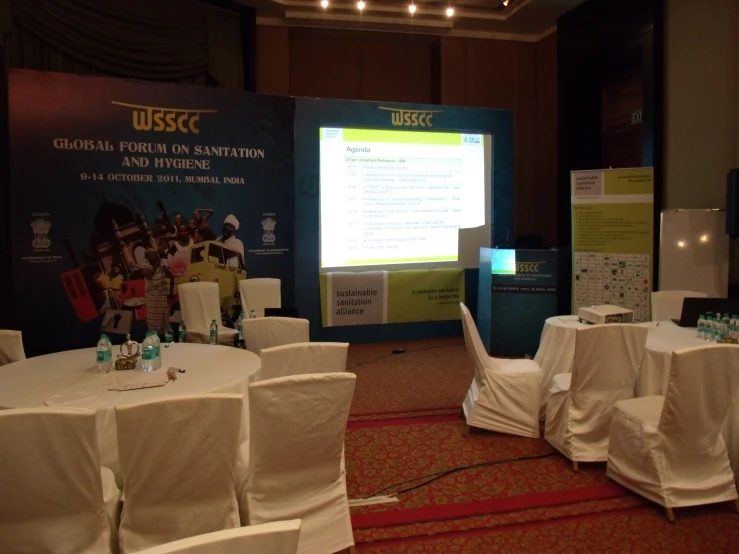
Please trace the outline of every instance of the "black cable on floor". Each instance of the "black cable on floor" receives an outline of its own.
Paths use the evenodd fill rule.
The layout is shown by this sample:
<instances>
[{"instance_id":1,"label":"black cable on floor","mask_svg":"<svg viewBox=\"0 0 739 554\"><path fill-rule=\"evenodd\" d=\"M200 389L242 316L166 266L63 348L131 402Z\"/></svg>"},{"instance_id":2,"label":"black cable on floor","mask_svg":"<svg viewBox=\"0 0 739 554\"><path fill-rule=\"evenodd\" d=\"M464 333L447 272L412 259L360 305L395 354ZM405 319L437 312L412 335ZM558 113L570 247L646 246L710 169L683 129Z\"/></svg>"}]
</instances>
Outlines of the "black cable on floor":
<instances>
[{"instance_id":1,"label":"black cable on floor","mask_svg":"<svg viewBox=\"0 0 739 554\"><path fill-rule=\"evenodd\" d=\"M428 350L444 348L464 346L461 342L460 344L450 344L434 346L408 350L404 350L404 354L408 354L421 351ZM347 370L363 365L370 364L385 358L395 355L401 355L394 352L383 355L373 359L357 363L350 366L347 366Z\"/></svg>"},{"instance_id":2,"label":"black cable on floor","mask_svg":"<svg viewBox=\"0 0 739 554\"><path fill-rule=\"evenodd\" d=\"M519 457L478 463L470 465L462 466L439 472L429 474L404 481L392 484L368 496L363 497L363 499L368 499L373 497L394 487L429 477L431 478L417 485L393 493L393 495L397 495L411 491L431 483L445 476L459 471L516 462L541 459L553 456L556 452L553 450L547 453L536 455Z\"/></svg>"}]
</instances>

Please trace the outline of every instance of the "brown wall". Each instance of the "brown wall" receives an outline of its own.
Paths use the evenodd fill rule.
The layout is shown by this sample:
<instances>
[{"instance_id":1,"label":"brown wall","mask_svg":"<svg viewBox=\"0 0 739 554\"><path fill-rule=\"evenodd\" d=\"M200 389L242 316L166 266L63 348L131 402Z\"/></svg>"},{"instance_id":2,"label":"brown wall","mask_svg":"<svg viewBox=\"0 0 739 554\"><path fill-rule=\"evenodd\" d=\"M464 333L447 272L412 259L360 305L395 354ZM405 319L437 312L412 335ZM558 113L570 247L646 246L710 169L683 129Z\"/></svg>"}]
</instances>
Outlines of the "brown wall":
<instances>
[{"instance_id":1,"label":"brown wall","mask_svg":"<svg viewBox=\"0 0 739 554\"><path fill-rule=\"evenodd\" d=\"M556 35L552 35L536 43L414 35L348 32L259 25L257 37L257 92L313 97L444 104L514 110L514 228L516 235L541 235L546 244L557 244L556 186L557 170L557 102Z\"/></svg>"}]
</instances>

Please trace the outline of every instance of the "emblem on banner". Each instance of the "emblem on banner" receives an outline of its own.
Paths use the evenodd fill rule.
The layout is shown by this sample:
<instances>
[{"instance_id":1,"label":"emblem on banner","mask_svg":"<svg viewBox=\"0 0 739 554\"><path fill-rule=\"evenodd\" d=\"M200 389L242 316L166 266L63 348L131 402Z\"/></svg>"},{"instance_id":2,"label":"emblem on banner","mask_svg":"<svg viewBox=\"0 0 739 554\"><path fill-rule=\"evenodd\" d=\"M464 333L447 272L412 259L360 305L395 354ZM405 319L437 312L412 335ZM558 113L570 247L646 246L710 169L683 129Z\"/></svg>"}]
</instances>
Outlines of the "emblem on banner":
<instances>
[{"instance_id":1,"label":"emblem on banner","mask_svg":"<svg viewBox=\"0 0 739 554\"><path fill-rule=\"evenodd\" d=\"M440 110L414 110L385 107L381 107L378 109L391 112L391 122L393 126L416 127L424 127L429 128L433 126L432 120L434 115L443 112Z\"/></svg>"},{"instance_id":2,"label":"emblem on banner","mask_svg":"<svg viewBox=\"0 0 739 554\"><path fill-rule=\"evenodd\" d=\"M51 225L52 226L51 222L43 219L38 219L31 222L31 226L34 233L34 238L32 242L32 246L37 249L43 249L51 247L51 242L48 236Z\"/></svg>"},{"instance_id":3,"label":"emblem on banner","mask_svg":"<svg viewBox=\"0 0 739 554\"><path fill-rule=\"evenodd\" d=\"M138 131L177 132L199 134L200 130L198 126L201 114L210 114L218 112L213 109L188 109L148 106L112 101L113 105L131 108L133 128Z\"/></svg>"},{"instance_id":4,"label":"emblem on banner","mask_svg":"<svg viewBox=\"0 0 739 554\"><path fill-rule=\"evenodd\" d=\"M269 217L262 220L263 234L262 239L264 243L274 243L276 239L274 234L274 230L276 225L276 221Z\"/></svg>"}]
</instances>

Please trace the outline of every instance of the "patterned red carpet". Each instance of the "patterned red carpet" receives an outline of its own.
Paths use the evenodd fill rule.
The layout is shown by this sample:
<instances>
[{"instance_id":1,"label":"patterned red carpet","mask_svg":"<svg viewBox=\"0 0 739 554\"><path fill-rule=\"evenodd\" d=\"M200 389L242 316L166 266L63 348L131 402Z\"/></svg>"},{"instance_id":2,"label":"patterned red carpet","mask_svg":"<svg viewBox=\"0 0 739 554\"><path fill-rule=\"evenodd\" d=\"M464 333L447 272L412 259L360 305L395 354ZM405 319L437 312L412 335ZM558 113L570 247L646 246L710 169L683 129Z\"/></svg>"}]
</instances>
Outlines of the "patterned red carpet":
<instances>
[{"instance_id":1,"label":"patterned red carpet","mask_svg":"<svg viewBox=\"0 0 739 554\"><path fill-rule=\"evenodd\" d=\"M347 488L350 498L398 494L399 502L352 508L352 523L358 552L375 554L436 553L636 553L739 553L739 517L726 505L676 510L677 524L668 524L661 509L626 491L606 478L604 464L584 464L578 473L542 439L527 439L480 431L468 434L458 411L473 373L461 338L438 342L352 346L348 366L359 378L346 439ZM406 348L406 354L391 355L393 348ZM462 466L474 467L446 473Z\"/></svg>"},{"instance_id":2,"label":"patterned red carpet","mask_svg":"<svg viewBox=\"0 0 739 554\"><path fill-rule=\"evenodd\" d=\"M467 357L463 337L392 343L382 343L351 345L346 368L357 375L357 380L351 415L352 420L371 419L456 412L460 409L473 375L471 360ZM405 349L404 354L392 354L395 349Z\"/></svg>"}]
</instances>

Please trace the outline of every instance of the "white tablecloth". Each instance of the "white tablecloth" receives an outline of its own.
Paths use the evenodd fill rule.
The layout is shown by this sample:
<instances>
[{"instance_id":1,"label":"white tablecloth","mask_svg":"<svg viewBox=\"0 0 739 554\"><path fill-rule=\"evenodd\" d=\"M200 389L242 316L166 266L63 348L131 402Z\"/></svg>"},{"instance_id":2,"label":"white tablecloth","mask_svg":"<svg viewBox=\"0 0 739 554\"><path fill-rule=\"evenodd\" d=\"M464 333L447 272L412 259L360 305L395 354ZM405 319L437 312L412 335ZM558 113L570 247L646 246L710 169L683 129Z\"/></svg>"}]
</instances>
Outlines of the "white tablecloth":
<instances>
[{"instance_id":1,"label":"white tablecloth","mask_svg":"<svg viewBox=\"0 0 739 554\"><path fill-rule=\"evenodd\" d=\"M665 394L668 381L673 351L683 348L711 344L698 338L696 329L679 327L670 321L635 324L649 327L646 351L640 367L635 392L636 397ZM542 369L544 375L542 395L542 411L545 405L553 376L560 373L571 373L573 363L575 344L575 330L588 326L579 322L577 316L556 316L546 320L542 334L540 346L535 359ZM730 413L723 430L723 434L736 476L739 476L739 406L735 397L734 408Z\"/></svg>"},{"instance_id":2,"label":"white tablecloth","mask_svg":"<svg viewBox=\"0 0 739 554\"><path fill-rule=\"evenodd\" d=\"M98 438L102 465L110 468L120 480L114 406L119 404L149 401L179 395L210 393L235 393L244 395L244 406L242 414L242 438L246 439L248 435L248 379L260 366L260 357L248 351L231 347L196 344L174 344L168 348L162 347L162 372L171 367L184 369L186 373L177 373L177 380L161 387L124 391L110 391L111 375L128 376L132 371L123 371L100 375L94 373L95 349L91 348L57 353L28 359L0 367L0 408L26 408L42 406L51 396L75 395L69 402L54 404L58 406L73 406L97 409ZM119 350L114 346L114 356Z\"/></svg>"}]
</instances>

